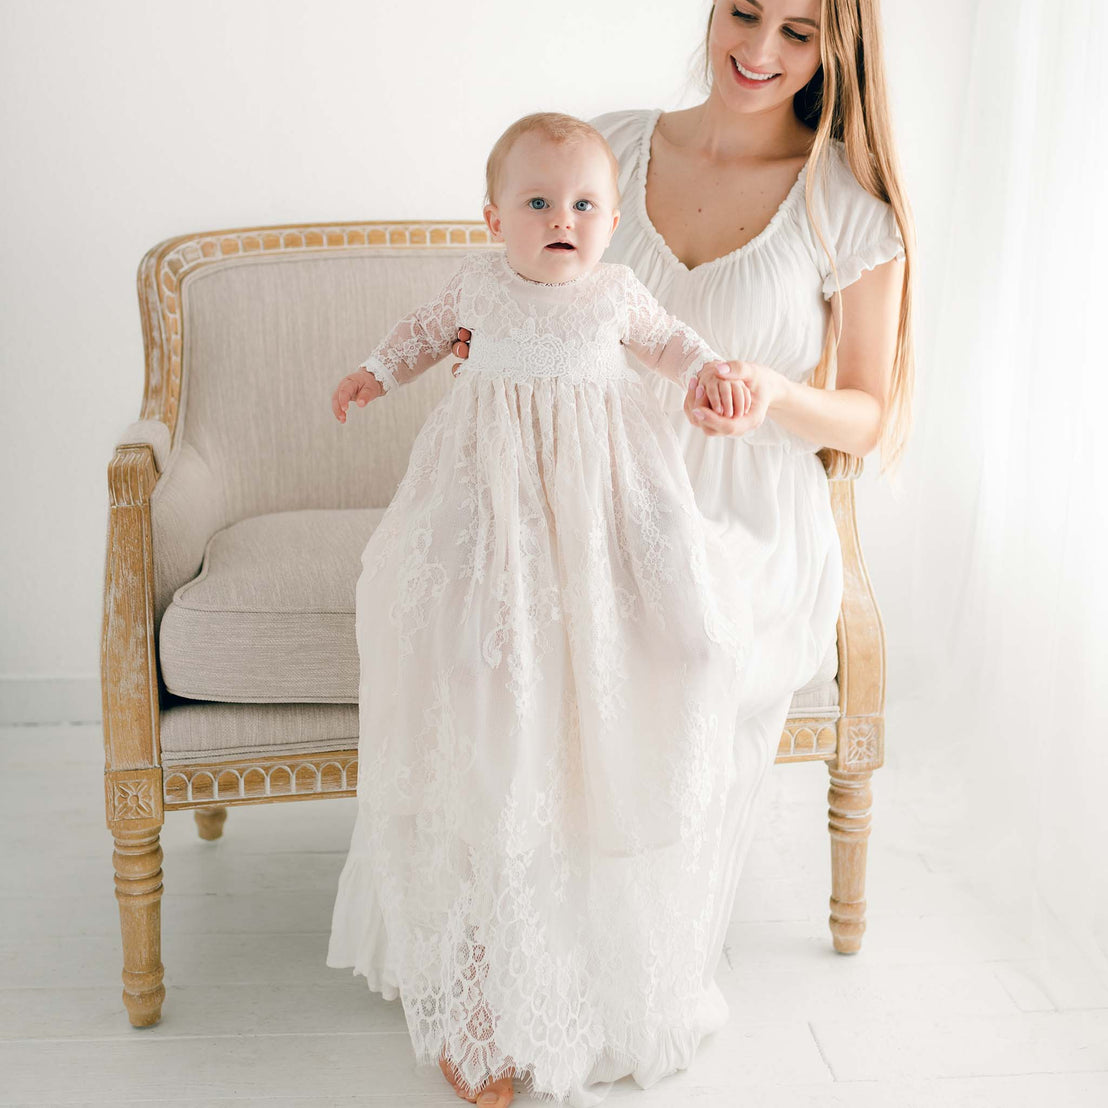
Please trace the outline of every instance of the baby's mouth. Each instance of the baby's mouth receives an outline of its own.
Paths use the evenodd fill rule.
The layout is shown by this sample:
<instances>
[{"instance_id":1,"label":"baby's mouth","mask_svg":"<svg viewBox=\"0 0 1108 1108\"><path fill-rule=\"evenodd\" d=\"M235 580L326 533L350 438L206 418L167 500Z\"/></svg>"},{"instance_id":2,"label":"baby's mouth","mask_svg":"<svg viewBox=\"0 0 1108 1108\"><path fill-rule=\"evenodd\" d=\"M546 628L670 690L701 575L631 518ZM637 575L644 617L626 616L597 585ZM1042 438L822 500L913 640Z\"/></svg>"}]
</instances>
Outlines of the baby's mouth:
<instances>
[{"instance_id":1,"label":"baby's mouth","mask_svg":"<svg viewBox=\"0 0 1108 1108\"><path fill-rule=\"evenodd\" d=\"M558 241L547 245L544 249L563 250L567 250L571 251L577 249L571 244L564 241Z\"/></svg>"}]
</instances>

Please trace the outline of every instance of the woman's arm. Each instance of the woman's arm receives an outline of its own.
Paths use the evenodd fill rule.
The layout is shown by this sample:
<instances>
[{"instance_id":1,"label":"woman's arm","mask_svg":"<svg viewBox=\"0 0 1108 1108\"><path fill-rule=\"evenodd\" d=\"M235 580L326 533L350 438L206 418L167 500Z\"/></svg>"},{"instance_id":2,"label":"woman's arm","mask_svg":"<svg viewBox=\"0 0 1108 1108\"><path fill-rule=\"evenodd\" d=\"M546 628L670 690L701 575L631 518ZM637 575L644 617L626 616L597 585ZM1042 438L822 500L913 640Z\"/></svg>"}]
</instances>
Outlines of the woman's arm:
<instances>
[{"instance_id":1,"label":"woman's arm","mask_svg":"<svg viewBox=\"0 0 1108 1108\"><path fill-rule=\"evenodd\" d=\"M755 393L769 381L768 413L781 427L814 442L862 457L875 448L891 381L900 303L904 261L896 258L867 271L842 290L842 314L835 312L838 295L831 300L833 319L845 318L846 324L839 343L836 388L828 390L792 381L777 373L748 374L732 367L727 378L746 380ZM741 434L748 429L749 419L720 417L709 406L700 424L708 434Z\"/></svg>"}]
</instances>

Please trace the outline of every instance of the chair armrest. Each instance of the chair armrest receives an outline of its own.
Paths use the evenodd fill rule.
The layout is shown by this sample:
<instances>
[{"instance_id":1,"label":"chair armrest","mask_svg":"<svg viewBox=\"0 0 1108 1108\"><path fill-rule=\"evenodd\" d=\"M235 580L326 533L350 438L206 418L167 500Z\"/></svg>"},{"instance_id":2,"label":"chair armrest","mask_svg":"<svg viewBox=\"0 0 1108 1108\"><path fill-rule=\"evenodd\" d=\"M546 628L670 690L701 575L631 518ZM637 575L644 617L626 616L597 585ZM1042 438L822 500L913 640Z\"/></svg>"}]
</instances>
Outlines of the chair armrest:
<instances>
[{"instance_id":1,"label":"chair armrest","mask_svg":"<svg viewBox=\"0 0 1108 1108\"><path fill-rule=\"evenodd\" d=\"M169 465L171 446L171 435L168 426L160 420L152 419L141 419L130 424L117 436L115 447L146 445L151 447L158 474L164 473Z\"/></svg>"},{"instance_id":2,"label":"chair armrest","mask_svg":"<svg viewBox=\"0 0 1108 1108\"><path fill-rule=\"evenodd\" d=\"M826 447L818 453L828 473L831 506L841 546L843 574L843 594L837 629L839 663L840 723L837 759L832 767L861 770L881 766L884 755L884 718L886 671L886 648L883 622L865 563L857 527L854 479L863 472L864 458Z\"/></svg>"},{"instance_id":3,"label":"chair armrest","mask_svg":"<svg viewBox=\"0 0 1108 1108\"><path fill-rule=\"evenodd\" d=\"M228 522L225 494L214 473L192 446L173 447L169 427L159 419L140 419L119 432L108 468L109 516L104 584L104 612L101 641L101 677L107 766L132 768L158 765L159 684L156 645L159 622L177 587L192 579L199 570L208 539Z\"/></svg>"},{"instance_id":4,"label":"chair armrest","mask_svg":"<svg viewBox=\"0 0 1108 1108\"><path fill-rule=\"evenodd\" d=\"M158 478L153 443L124 441L118 444L108 468L109 518L104 577L103 616L100 659L106 774L122 769L141 770L158 765L158 687L155 651L153 564L150 517L150 497ZM160 789L154 794L149 783L141 785L151 810L160 810ZM106 775L109 806L111 812L112 786Z\"/></svg>"},{"instance_id":5,"label":"chair armrest","mask_svg":"<svg viewBox=\"0 0 1108 1108\"><path fill-rule=\"evenodd\" d=\"M147 491L149 505L154 561L154 620L156 628L176 589L194 577L199 570L207 542L214 533L229 523L223 490L215 474L194 448L187 445L173 451L170 429L162 420L142 419L129 424L117 435L116 456L148 446L154 461L153 483Z\"/></svg>"}]
</instances>

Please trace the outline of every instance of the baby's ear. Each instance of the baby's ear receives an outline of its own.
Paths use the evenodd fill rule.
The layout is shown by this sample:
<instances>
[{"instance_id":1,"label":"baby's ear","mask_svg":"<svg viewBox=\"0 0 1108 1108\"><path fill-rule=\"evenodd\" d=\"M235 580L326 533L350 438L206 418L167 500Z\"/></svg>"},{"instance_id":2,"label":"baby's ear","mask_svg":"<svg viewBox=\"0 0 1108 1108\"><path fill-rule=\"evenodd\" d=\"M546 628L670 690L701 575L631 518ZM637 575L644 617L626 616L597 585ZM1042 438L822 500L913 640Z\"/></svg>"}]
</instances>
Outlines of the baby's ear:
<instances>
[{"instance_id":1,"label":"baby's ear","mask_svg":"<svg viewBox=\"0 0 1108 1108\"><path fill-rule=\"evenodd\" d=\"M494 240L499 241L501 230L501 220L498 209L495 204L485 204L483 211L483 217L493 236Z\"/></svg>"}]
</instances>

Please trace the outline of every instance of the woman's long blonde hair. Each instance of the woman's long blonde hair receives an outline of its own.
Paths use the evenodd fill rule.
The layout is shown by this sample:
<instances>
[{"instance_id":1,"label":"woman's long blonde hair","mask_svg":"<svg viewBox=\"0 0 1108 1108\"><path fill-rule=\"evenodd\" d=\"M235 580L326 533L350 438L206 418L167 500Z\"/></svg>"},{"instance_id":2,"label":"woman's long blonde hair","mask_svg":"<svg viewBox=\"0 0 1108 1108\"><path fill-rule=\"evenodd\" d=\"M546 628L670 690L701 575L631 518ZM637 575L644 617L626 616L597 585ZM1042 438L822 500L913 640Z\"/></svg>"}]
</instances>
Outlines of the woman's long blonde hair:
<instances>
[{"instance_id":1,"label":"woman's long blonde hair","mask_svg":"<svg viewBox=\"0 0 1108 1108\"><path fill-rule=\"evenodd\" d=\"M892 374L879 439L881 454L880 473L894 473L902 456L911 428L915 372L912 318L912 286L915 245L914 226L903 186L889 119L879 15L879 0L821 0L820 67L809 83L794 98L794 109L799 120L816 133L809 156L804 198L809 218L829 259L840 296L836 298L841 312L841 292L837 267L812 210L813 178L824 179L832 138L843 142L849 166L859 183L872 195L890 204L904 242L905 259L900 310ZM825 389L835 376L837 346L843 322L839 317L829 329L821 357L808 383ZM713 84L708 41L716 7L713 3L704 44L704 77L709 90Z\"/></svg>"}]
</instances>

